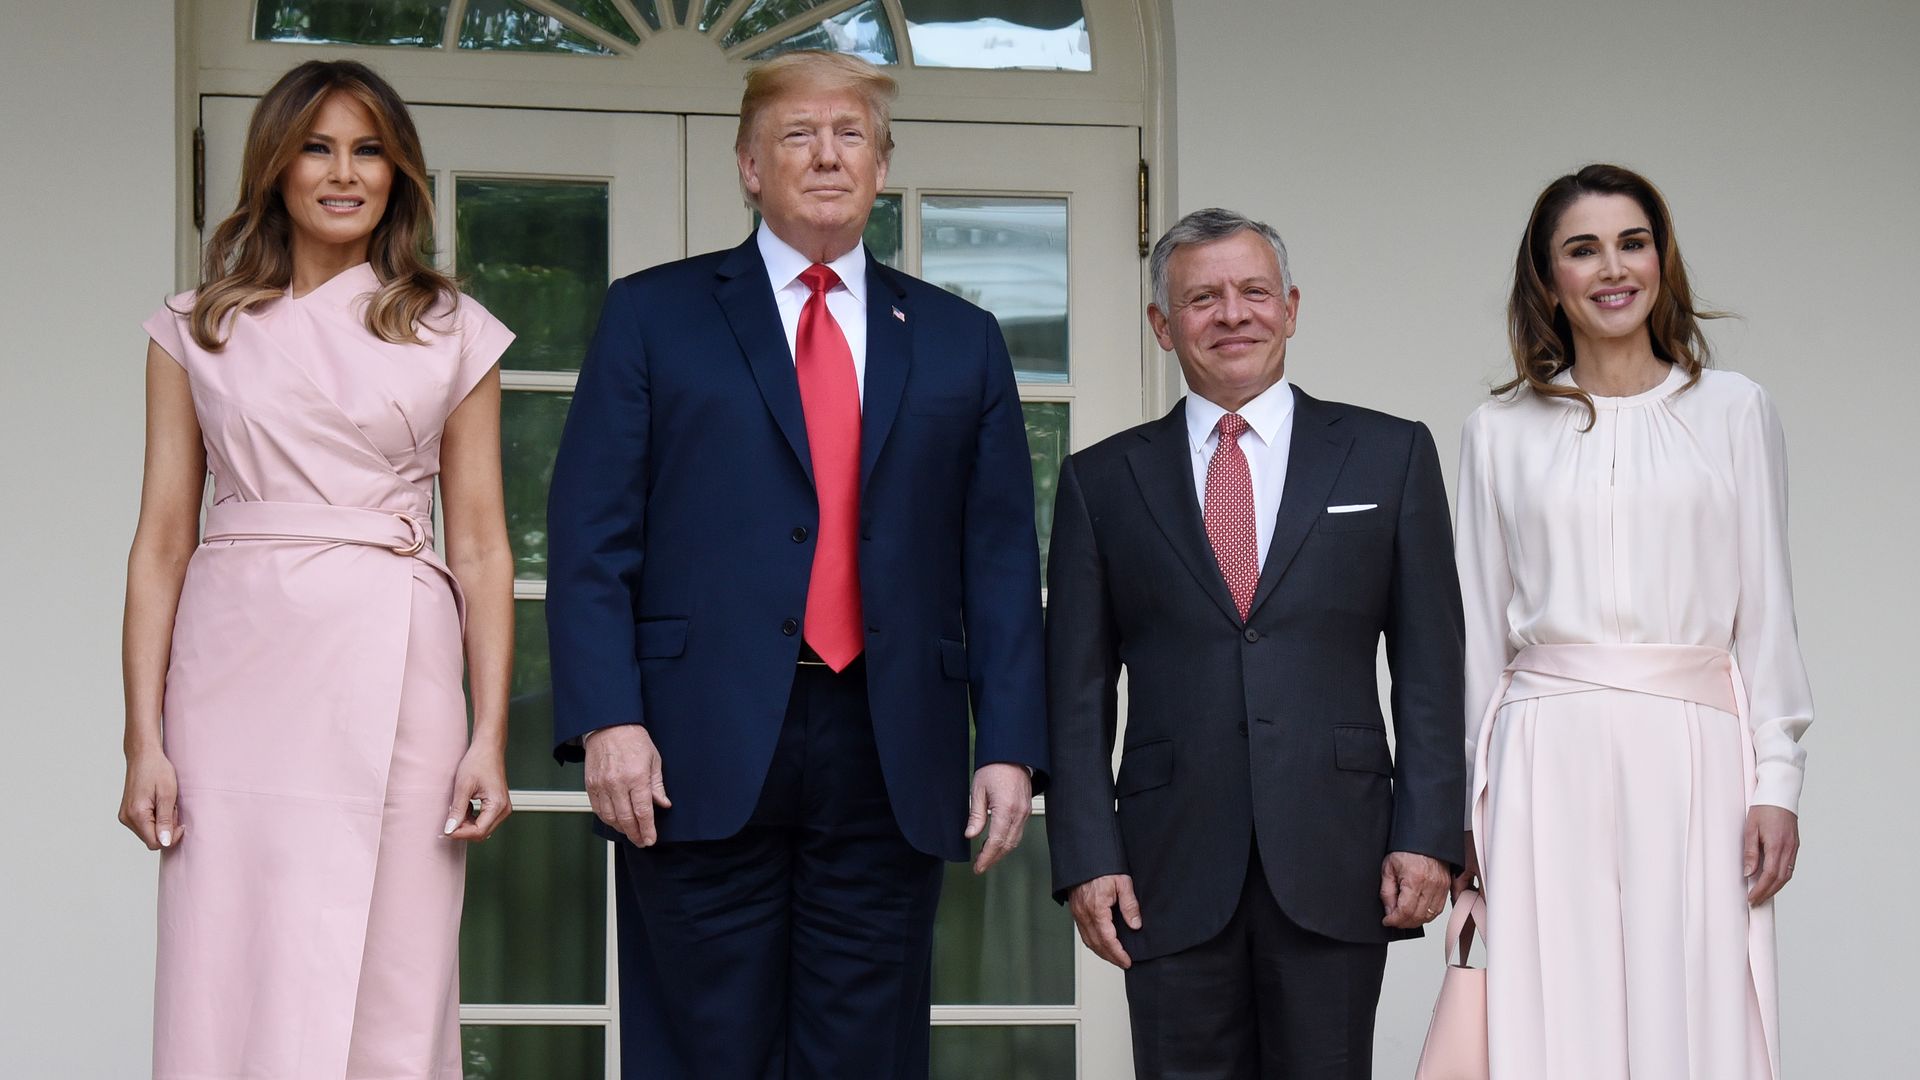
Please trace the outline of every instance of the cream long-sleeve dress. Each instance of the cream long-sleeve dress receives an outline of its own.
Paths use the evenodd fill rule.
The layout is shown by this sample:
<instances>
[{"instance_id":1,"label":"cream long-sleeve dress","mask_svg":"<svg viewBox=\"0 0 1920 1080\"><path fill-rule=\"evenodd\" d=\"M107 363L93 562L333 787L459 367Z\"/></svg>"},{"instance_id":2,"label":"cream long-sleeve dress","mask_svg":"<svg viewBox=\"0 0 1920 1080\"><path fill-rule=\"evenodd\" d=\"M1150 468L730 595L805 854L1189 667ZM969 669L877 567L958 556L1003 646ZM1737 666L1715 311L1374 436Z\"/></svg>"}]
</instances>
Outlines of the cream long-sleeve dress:
<instances>
[{"instance_id":1,"label":"cream long-sleeve dress","mask_svg":"<svg viewBox=\"0 0 1920 1080\"><path fill-rule=\"evenodd\" d=\"M1481 858L1488 912L1490 1038L1494 1079L1778 1080L1779 1065L1771 903L1750 909L1741 859L1745 810L1754 803L1796 809L1805 759L1798 739L1811 720L1811 697L1797 640L1788 557L1785 445L1776 413L1762 387L1737 373L1708 370L1691 389L1679 368L1642 395L1599 399L1591 431L1579 403L1523 392L1479 407L1463 429L1457 547L1467 626L1467 755L1475 763L1467 815Z\"/></svg>"}]
</instances>

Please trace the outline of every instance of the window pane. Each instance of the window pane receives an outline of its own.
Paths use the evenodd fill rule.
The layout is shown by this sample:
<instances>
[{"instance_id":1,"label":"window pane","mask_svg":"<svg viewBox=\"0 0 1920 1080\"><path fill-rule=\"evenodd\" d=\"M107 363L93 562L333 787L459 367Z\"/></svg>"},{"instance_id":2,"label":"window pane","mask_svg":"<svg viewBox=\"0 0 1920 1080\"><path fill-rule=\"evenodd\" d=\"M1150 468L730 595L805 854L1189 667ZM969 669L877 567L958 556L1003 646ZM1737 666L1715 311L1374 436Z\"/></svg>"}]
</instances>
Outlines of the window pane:
<instances>
[{"instance_id":1,"label":"window pane","mask_svg":"<svg viewBox=\"0 0 1920 1080\"><path fill-rule=\"evenodd\" d=\"M464 1080L601 1080L605 1075L605 1029L601 1027L575 1027L540 1025L468 1025L463 1027Z\"/></svg>"},{"instance_id":2,"label":"window pane","mask_svg":"<svg viewBox=\"0 0 1920 1080\"><path fill-rule=\"evenodd\" d=\"M605 1002L607 843L592 833L590 812L519 811L488 842L470 845L460 956L461 1001L471 1004L596 1004ZM512 1075L542 1076L537 1072Z\"/></svg>"},{"instance_id":3,"label":"window pane","mask_svg":"<svg viewBox=\"0 0 1920 1080\"><path fill-rule=\"evenodd\" d=\"M1067 1025L985 1026L936 1025L932 1030L932 1080L977 1080L986 1076L999 1080L1076 1080L1075 1028Z\"/></svg>"},{"instance_id":4,"label":"window pane","mask_svg":"<svg viewBox=\"0 0 1920 1080\"><path fill-rule=\"evenodd\" d=\"M721 40L724 47L729 47L750 40L819 5L827 0L754 0Z\"/></svg>"},{"instance_id":5,"label":"window pane","mask_svg":"<svg viewBox=\"0 0 1920 1080\"><path fill-rule=\"evenodd\" d=\"M719 20L733 0L704 0L697 25L698 30L703 32L708 30Z\"/></svg>"},{"instance_id":6,"label":"window pane","mask_svg":"<svg viewBox=\"0 0 1920 1080\"><path fill-rule=\"evenodd\" d=\"M1023 402L1022 407L1032 464L1035 499L1035 521L1039 542L1041 566L1044 573L1050 549L1050 539L1053 523L1054 503L1061 465L1070 450L1070 404L1054 402Z\"/></svg>"},{"instance_id":7,"label":"window pane","mask_svg":"<svg viewBox=\"0 0 1920 1080\"><path fill-rule=\"evenodd\" d=\"M919 66L988 69L1021 69L1091 71L1092 59L1081 0L901 0L914 61Z\"/></svg>"},{"instance_id":8,"label":"window pane","mask_svg":"<svg viewBox=\"0 0 1920 1080\"><path fill-rule=\"evenodd\" d=\"M553 757L553 708L550 661L543 601L523 600L514 602L515 624L514 667L509 691L507 766L509 786L514 790L579 792L584 788L584 769L578 765L561 766ZM517 828L522 819L515 817L504 828Z\"/></svg>"},{"instance_id":9,"label":"window pane","mask_svg":"<svg viewBox=\"0 0 1920 1080\"><path fill-rule=\"evenodd\" d=\"M436 48L442 44L449 0L258 0L253 37L257 40L325 44L410 46Z\"/></svg>"},{"instance_id":10,"label":"window pane","mask_svg":"<svg viewBox=\"0 0 1920 1080\"><path fill-rule=\"evenodd\" d=\"M609 0L554 0L557 4L614 35L634 44L639 43L639 36ZM651 10L651 5L645 0L641 0L637 7L642 9L643 16Z\"/></svg>"},{"instance_id":11,"label":"window pane","mask_svg":"<svg viewBox=\"0 0 1920 1080\"><path fill-rule=\"evenodd\" d=\"M516 579L544 580L547 570L546 502L559 440L573 395L554 392L508 390L503 395L501 414L502 460L507 526L514 557Z\"/></svg>"},{"instance_id":12,"label":"window pane","mask_svg":"<svg viewBox=\"0 0 1920 1080\"><path fill-rule=\"evenodd\" d=\"M468 292L518 335L501 362L505 369L553 371L577 369L586 351L609 280L608 189L604 183L581 181L535 181L458 177L455 186L456 264Z\"/></svg>"},{"instance_id":13,"label":"window pane","mask_svg":"<svg viewBox=\"0 0 1920 1080\"><path fill-rule=\"evenodd\" d=\"M662 26L660 7L655 0L633 0L632 6L652 30L659 30ZM660 0L660 4L664 4L665 0Z\"/></svg>"},{"instance_id":14,"label":"window pane","mask_svg":"<svg viewBox=\"0 0 1920 1080\"><path fill-rule=\"evenodd\" d=\"M898 54L891 27L879 0L867 0L858 5L791 36L753 55L751 59L762 60L800 49L816 49L843 53L860 57L878 65L898 64Z\"/></svg>"},{"instance_id":15,"label":"window pane","mask_svg":"<svg viewBox=\"0 0 1920 1080\"><path fill-rule=\"evenodd\" d=\"M881 263L890 267L899 268L904 236L902 196L895 194L879 194L877 198L863 235L869 253Z\"/></svg>"},{"instance_id":16,"label":"window pane","mask_svg":"<svg viewBox=\"0 0 1920 1080\"><path fill-rule=\"evenodd\" d=\"M975 875L968 864L948 864L935 927L933 997L935 1004L978 1005L1071 1005L1075 1001L1073 944L1076 932L1067 911L1051 899L1049 858L1044 815L1030 818L1023 843L986 875ZM998 1071L982 1069L973 1075L1000 1076ZM976 855L985 838L974 842Z\"/></svg>"},{"instance_id":17,"label":"window pane","mask_svg":"<svg viewBox=\"0 0 1920 1080\"><path fill-rule=\"evenodd\" d=\"M994 313L1003 328L1019 379L1034 382L1065 382L1068 378L1068 210L1065 198L926 196L922 198L922 277Z\"/></svg>"},{"instance_id":18,"label":"window pane","mask_svg":"<svg viewBox=\"0 0 1920 1080\"><path fill-rule=\"evenodd\" d=\"M575 53L580 54L611 55L611 50L593 40L570 29L556 18L528 7L516 0L469 0L458 43L461 49Z\"/></svg>"}]
</instances>

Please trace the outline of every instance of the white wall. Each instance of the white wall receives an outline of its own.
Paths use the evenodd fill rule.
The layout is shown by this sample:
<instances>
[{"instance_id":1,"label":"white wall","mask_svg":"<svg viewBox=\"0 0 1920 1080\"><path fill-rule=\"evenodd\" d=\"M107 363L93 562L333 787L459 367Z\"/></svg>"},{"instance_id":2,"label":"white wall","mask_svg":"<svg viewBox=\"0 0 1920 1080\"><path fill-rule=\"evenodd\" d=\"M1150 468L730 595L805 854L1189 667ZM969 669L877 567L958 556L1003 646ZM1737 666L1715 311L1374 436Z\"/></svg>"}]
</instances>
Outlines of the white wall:
<instances>
[{"instance_id":1,"label":"white wall","mask_svg":"<svg viewBox=\"0 0 1920 1080\"><path fill-rule=\"evenodd\" d=\"M1911 620L1920 596L1912 557L1916 520L1910 415L1920 391L1911 321L1920 231L1914 177L1920 174L1920 6L1905 0L1712 0L1381 2L1314 3L1175 0L1180 210L1222 204L1273 222L1288 240L1304 300L1288 373L1312 393L1423 419L1434 429L1451 474L1460 423L1483 395L1485 380L1508 371L1502 317L1516 244L1533 199L1550 178L1596 159L1640 168L1666 191L1698 297L1745 317L1712 327L1721 365L1750 374L1771 389L1786 423L1794 473L1793 535L1800 628L1816 696L1797 879L1779 900L1785 1061L1792 1076L1893 1076L1896 1045L1910 1048L1919 871L1908 851L1911 771L1920 751L1901 673L1920 644ZM1441 968L1439 944L1432 940L1395 948L1380 1019L1378 1076L1410 1076Z\"/></svg>"},{"instance_id":2,"label":"white wall","mask_svg":"<svg viewBox=\"0 0 1920 1080\"><path fill-rule=\"evenodd\" d=\"M0 560L7 577L0 621L0 730L5 732L5 821L0 832L0 1075L19 1080L125 1080L149 1070L156 862L115 820L122 780L118 634L126 552L134 524L141 466L144 336L138 325L174 285L175 163L174 4L73 5L8 1L0 47L0 414L0 492L5 492Z\"/></svg>"}]
</instances>

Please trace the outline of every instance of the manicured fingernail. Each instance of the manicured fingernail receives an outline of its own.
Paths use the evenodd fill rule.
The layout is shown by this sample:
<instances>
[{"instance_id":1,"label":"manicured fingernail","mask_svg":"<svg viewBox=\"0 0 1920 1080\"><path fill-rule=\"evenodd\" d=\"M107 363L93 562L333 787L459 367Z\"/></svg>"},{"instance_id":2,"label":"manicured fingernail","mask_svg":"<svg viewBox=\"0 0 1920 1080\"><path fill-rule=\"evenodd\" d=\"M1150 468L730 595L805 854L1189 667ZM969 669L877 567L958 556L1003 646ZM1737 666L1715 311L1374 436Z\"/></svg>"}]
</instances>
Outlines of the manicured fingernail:
<instances>
[{"instance_id":1,"label":"manicured fingernail","mask_svg":"<svg viewBox=\"0 0 1920 1080\"><path fill-rule=\"evenodd\" d=\"M171 831L162 829L159 835L159 840L162 847L169 847L171 842Z\"/></svg>"},{"instance_id":2,"label":"manicured fingernail","mask_svg":"<svg viewBox=\"0 0 1920 1080\"><path fill-rule=\"evenodd\" d=\"M443 835L451 835L454 831L457 825L457 820L453 817L449 817L445 824L443 831Z\"/></svg>"}]
</instances>

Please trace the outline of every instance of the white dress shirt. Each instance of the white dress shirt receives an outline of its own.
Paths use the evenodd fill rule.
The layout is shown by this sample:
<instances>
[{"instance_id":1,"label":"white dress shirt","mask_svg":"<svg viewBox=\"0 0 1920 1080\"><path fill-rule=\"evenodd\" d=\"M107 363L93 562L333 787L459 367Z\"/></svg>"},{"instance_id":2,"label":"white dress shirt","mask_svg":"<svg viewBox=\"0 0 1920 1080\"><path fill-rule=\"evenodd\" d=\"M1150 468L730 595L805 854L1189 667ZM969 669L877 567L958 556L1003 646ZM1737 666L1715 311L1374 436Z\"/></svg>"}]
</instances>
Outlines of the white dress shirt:
<instances>
[{"instance_id":1,"label":"white dress shirt","mask_svg":"<svg viewBox=\"0 0 1920 1080\"><path fill-rule=\"evenodd\" d=\"M845 338L853 359L857 385L863 401L866 351L866 256L863 244L856 244L853 249L827 264L840 278L840 284L829 289L826 296L827 307ZM763 220L757 230L756 240L767 269L791 357L795 356L798 325L803 308L812 291L800 276L813 262L775 235Z\"/></svg>"},{"instance_id":2,"label":"white dress shirt","mask_svg":"<svg viewBox=\"0 0 1920 1080\"><path fill-rule=\"evenodd\" d=\"M1287 472L1294 413L1294 397L1289 381L1283 378L1236 411L1249 425L1237 441L1248 461L1256 515L1258 560L1263 569L1275 528ZM1195 393L1187 394L1185 415L1192 454L1192 467L1197 498L1204 511L1208 468L1218 443L1218 421L1229 411Z\"/></svg>"}]
</instances>

